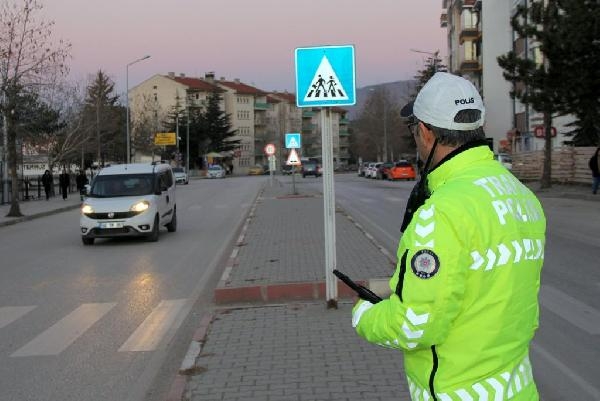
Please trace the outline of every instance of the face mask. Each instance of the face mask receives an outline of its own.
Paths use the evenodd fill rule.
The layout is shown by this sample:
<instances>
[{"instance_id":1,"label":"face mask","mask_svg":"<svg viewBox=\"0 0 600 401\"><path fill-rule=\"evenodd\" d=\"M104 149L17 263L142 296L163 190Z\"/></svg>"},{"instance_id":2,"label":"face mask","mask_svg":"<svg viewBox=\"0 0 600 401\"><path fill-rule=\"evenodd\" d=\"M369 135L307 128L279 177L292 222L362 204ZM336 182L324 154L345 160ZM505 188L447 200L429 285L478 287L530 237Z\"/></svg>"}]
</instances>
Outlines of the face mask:
<instances>
[{"instance_id":1,"label":"face mask","mask_svg":"<svg viewBox=\"0 0 600 401\"><path fill-rule=\"evenodd\" d=\"M427 181L427 177L432 159L434 153L437 145L437 139L436 139L429 154L419 181L413 188L408 200L401 228L401 232L404 232L408 225L409 225L416 210L425 203L425 202L431 195L428 188Z\"/></svg>"}]
</instances>

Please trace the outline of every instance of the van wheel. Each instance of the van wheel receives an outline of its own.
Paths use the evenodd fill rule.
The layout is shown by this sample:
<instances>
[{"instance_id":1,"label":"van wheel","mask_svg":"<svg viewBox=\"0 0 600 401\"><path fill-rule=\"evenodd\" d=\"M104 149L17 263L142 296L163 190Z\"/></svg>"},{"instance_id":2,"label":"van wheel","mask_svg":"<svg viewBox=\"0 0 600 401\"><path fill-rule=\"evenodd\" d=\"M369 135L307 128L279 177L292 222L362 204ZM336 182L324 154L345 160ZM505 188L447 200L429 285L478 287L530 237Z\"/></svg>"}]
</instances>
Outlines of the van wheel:
<instances>
[{"instance_id":1,"label":"van wheel","mask_svg":"<svg viewBox=\"0 0 600 401\"><path fill-rule=\"evenodd\" d=\"M152 233L148 236L148 241L150 242L154 242L158 241L159 235L159 228L160 230L159 224L159 220L158 216L159 215L155 216Z\"/></svg>"},{"instance_id":2,"label":"van wheel","mask_svg":"<svg viewBox=\"0 0 600 401\"><path fill-rule=\"evenodd\" d=\"M168 232L175 232L177 228L177 218L176 209L175 207L171 221L166 226Z\"/></svg>"},{"instance_id":3,"label":"van wheel","mask_svg":"<svg viewBox=\"0 0 600 401\"><path fill-rule=\"evenodd\" d=\"M95 239L93 238L86 237L82 237L82 241L84 245L93 245Z\"/></svg>"}]
</instances>

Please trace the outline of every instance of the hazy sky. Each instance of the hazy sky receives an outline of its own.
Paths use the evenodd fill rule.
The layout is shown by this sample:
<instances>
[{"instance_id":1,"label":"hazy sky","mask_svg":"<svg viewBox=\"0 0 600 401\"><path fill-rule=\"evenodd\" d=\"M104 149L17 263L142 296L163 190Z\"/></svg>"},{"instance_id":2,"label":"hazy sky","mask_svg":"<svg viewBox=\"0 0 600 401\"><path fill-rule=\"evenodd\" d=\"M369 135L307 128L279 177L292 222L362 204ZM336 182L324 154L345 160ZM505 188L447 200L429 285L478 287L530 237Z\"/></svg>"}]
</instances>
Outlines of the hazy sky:
<instances>
[{"instance_id":1,"label":"hazy sky","mask_svg":"<svg viewBox=\"0 0 600 401\"><path fill-rule=\"evenodd\" d=\"M294 50L298 47L353 44L355 48L357 87L412 78L427 56L408 50L439 51L442 56L446 56L446 30L440 28L441 0L178 0L45 0L44 16L55 21L55 37L69 40L73 45L71 65L71 79L85 80L99 69L105 70L116 83L119 93L125 93L126 64L147 54L152 57L129 67L129 88L156 74L184 73L188 76L203 76L206 71L214 71L217 78L238 79L264 90L295 91Z\"/></svg>"}]
</instances>

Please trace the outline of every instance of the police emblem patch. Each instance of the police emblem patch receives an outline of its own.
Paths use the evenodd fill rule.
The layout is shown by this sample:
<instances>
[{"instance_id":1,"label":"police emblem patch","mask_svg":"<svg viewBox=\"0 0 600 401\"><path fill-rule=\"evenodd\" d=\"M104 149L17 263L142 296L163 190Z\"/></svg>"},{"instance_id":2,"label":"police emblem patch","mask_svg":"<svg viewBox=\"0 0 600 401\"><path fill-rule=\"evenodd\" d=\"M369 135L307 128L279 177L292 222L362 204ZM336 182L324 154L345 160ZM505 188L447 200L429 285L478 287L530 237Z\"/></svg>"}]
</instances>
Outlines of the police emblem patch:
<instances>
[{"instance_id":1,"label":"police emblem patch","mask_svg":"<svg viewBox=\"0 0 600 401\"><path fill-rule=\"evenodd\" d=\"M415 253L411 260L411 267L414 274L420 278L427 279L432 277L438 272L440 265L438 256L431 250L423 249Z\"/></svg>"}]
</instances>

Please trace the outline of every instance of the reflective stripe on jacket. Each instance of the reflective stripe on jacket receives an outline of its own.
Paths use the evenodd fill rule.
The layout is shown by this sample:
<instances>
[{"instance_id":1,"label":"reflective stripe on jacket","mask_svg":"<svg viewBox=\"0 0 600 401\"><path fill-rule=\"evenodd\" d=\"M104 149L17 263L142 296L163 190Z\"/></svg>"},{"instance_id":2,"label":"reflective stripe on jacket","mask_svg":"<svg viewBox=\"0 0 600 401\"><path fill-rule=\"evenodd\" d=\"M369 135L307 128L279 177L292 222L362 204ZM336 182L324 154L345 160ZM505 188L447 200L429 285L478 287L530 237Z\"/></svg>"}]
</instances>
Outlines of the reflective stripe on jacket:
<instances>
[{"instance_id":1,"label":"reflective stripe on jacket","mask_svg":"<svg viewBox=\"0 0 600 401\"><path fill-rule=\"evenodd\" d=\"M479 146L458 153L434 169L429 175L428 184L432 195L416 212L400 241L397 268L389 283L393 294L389 298L375 305L361 300L354 308L353 323L358 333L368 341L387 347L404 350L404 363L413 401L422 400L464 401L484 399L498 401L510 399L516 401L538 399L528 357L529 344L538 325L538 295L544 252L546 221L538 199L508 171L497 162L487 146Z\"/></svg>"}]
</instances>

